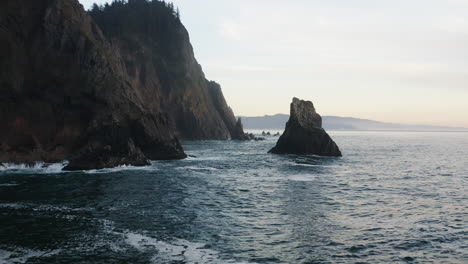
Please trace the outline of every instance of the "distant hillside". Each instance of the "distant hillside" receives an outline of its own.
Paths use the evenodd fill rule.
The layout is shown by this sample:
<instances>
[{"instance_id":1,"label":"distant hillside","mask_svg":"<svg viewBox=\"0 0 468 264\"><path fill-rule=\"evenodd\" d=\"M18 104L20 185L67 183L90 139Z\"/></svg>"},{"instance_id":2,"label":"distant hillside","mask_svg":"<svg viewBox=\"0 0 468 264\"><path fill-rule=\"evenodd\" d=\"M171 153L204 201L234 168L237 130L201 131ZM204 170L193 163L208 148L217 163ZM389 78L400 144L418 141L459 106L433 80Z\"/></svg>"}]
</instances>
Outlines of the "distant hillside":
<instances>
[{"instance_id":1,"label":"distant hillside","mask_svg":"<svg viewBox=\"0 0 468 264\"><path fill-rule=\"evenodd\" d=\"M388 123L370 120L349 117L327 116L323 116L323 127L328 130L357 130L388 131L468 131L468 128L419 125L412 125ZM270 116L268 115L257 117L241 117L245 129L249 129L280 130L284 129L286 123L290 115L280 114Z\"/></svg>"}]
</instances>

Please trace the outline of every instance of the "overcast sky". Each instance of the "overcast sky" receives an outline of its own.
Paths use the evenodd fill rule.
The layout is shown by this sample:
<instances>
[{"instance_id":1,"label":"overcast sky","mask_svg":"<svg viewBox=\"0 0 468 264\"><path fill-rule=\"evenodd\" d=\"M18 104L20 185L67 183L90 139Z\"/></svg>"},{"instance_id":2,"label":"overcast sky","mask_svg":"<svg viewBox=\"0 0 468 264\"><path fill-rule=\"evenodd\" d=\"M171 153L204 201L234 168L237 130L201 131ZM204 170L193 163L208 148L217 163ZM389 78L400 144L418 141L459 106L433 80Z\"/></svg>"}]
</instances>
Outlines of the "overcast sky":
<instances>
[{"instance_id":1,"label":"overcast sky","mask_svg":"<svg viewBox=\"0 0 468 264\"><path fill-rule=\"evenodd\" d=\"M174 0L175 5L180 8L182 20L190 33L196 56L202 66L207 77L221 84L227 100L237 115L259 115L281 113L288 113L290 102L293 96L313 101L320 114L358 117L390 122L431 124L468 127L468 0L293 0L289 1L271 0ZM81 0L86 8L94 1Z\"/></svg>"}]
</instances>

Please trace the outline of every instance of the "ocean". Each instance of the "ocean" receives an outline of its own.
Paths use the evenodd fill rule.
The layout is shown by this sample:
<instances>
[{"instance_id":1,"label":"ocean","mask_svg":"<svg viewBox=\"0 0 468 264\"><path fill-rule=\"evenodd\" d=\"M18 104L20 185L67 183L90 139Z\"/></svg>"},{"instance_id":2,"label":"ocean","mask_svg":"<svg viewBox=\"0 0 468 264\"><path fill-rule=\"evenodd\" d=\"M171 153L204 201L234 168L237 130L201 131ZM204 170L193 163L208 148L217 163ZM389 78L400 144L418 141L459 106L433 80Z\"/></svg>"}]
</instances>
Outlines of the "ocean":
<instances>
[{"instance_id":1,"label":"ocean","mask_svg":"<svg viewBox=\"0 0 468 264\"><path fill-rule=\"evenodd\" d=\"M62 164L38 164L34 167L12 165L0 166L0 263L220 263L468 263L468 133L418 132L358 132L330 131L331 135L340 147L344 156L340 158L327 158L312 156L279 156L266 153L275 143L278 137L269 137L264 141L239 142L231 141L206 141L184 142L184 148L191 157L181 161L158 161L147 167L128 167L82 172L61 172Z\"/></svg>"}]
</instances>

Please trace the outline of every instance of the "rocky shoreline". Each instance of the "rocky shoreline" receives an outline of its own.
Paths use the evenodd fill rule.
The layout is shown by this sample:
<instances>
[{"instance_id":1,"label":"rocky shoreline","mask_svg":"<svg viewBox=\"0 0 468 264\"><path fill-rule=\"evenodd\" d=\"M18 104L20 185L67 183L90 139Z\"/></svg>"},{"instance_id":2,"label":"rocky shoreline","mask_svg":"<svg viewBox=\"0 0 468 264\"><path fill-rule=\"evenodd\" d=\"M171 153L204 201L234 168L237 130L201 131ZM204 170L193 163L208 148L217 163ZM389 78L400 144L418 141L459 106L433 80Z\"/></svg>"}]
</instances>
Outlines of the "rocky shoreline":
<instances>
[{"instance_id":1,"label":"rocky shoreline","mask_svg":"<svg viewBox=\"0 0 468 264\"><path fill-rule=\"evenodd\" d=\"M7 0L0 2L0 93L0 122L4 128L0 132L0 163L25 163L70 161L65 170L81 170L107 168L122 165L144 166L148 164L148 160L182 159L187 157L178 139L244 139L243 128L236 128L236 120L225 100L219 85L206 79L194 56L187 32L169 4L159 1L117 4L121 13L114 13L113 3L95 13L88 13L77 0ZM145 23L147 19L160 31L132 33L132 28L122 27L117 35L111 26L120 23L131 26L136 18ZM141 12L141 16L126 16L134 11L149 9L159 12L157 21L148 12ZM154 40L164 39L171 42L154 45Z\"/></svg>"}]
</instances>

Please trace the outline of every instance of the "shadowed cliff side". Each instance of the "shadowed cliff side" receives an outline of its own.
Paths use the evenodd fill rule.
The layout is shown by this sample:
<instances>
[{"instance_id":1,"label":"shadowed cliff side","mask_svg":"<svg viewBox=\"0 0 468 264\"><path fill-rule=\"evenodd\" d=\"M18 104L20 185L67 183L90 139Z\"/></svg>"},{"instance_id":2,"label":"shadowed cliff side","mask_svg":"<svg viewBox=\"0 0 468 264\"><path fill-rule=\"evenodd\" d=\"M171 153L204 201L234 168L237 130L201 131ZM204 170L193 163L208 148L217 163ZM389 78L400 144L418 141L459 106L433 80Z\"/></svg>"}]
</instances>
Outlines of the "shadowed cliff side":
<instances>
[{"instance_id":1,"label":"shadowed cliff side","mask_svg":"<svg viewBox=\"0 0 468 264\"><path fill-rule=\"evenodd\" d=\"M178 12L174 10L174 5L159 1L134 0L127 3L117 2L100 7L95 5L89 12L113 46L119 50L124 62L124 68L130 78L132 84L139 87L139 92L146 104L168 113L174 119L177 133L182 139L242 139L244 132L236 130L236 120L231 108L227 105L219 85L206 79L201 67L196 60L194 54L187 31L180 21Z\"/></svg>"},{"instance_id":2,"label":"shadowed cliff side","mask_svg":"<svg viewBox=\"0 0 468 264\"><path fill-rule=\"evenodd\" d=\"M291 104L290 117L286 125L286 129L279 139L275 147L268 152L270 153L279 154L319 155L322 156L342 156L341 152L336 144L322 127L322 118L316 111L312 102L300 100L294 97Z\"/></svg>"},{"instance_id":3,"label":"shadowed cliff side","mask_svg":"<svg viewBox=\"0 0 468 264\"><path fill-rule=\"evenodd\" d=\"M0 2L0 103L0 162L32 162L40 160L50 162L68 159L70 163L68 169L72 170L85 169L97 169L125 164L144 165L148 163L147 159L176 159L186 157L174 132L174 126L169 115L163 114L157 104L148 104L146 96L127 75L126 70L118 51L109 44L99 28L76 0L5 0Z\"/></svg>"}]
</instances>

